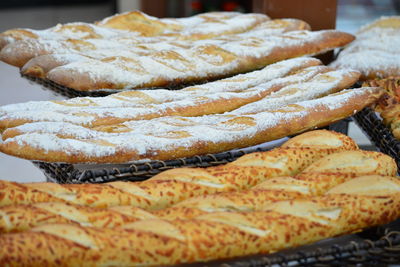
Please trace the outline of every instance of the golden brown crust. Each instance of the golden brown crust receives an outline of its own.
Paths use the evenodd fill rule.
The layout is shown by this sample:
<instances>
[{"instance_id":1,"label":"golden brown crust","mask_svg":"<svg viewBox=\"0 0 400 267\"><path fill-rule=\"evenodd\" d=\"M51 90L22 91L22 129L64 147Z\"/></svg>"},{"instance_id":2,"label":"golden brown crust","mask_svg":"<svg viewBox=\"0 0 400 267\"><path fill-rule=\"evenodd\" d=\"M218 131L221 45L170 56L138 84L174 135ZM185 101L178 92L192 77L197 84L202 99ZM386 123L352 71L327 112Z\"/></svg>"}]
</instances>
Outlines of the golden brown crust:
<instances>
[{"instance_id":1,"label":"golden brown crust","mask_svg":"<svg viewBox=\"0 0 400 267\"><path fill-rule=\"evenodd\" d=\"M268 206L264 210L255 212L219 212L202 215L186 220L177 219L170 221L155 219L140 221L116 229L87 227L64 224L56 224L44 225L22 233L0 235L0 262L4 265L17 263L31 266L35 262L48 265L78 265L87 264L100 265L111 262L115 265L165 265L225 258L272 252L313 242L325 238L358 231L364 228L387 223L400 216L400 182L395 177L369 176L356 178L350 182L354 184L367 186L365 190L351 190L348 184L343 184L323 196L287 201L280 201ZM378 186L382 184L392 189L376 193L373 186L368 186L368 182Z\"/></svg>"}]
</instances>

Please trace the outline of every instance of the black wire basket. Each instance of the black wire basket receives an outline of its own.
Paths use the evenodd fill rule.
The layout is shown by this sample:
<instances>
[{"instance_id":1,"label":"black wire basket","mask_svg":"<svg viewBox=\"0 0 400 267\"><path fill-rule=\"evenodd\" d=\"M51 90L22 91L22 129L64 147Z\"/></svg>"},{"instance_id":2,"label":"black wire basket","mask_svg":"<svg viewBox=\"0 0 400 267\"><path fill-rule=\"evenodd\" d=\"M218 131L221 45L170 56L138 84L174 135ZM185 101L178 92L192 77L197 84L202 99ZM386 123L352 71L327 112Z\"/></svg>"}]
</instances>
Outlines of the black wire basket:
<instances>
[{"instance_id":1,"label":"black wire basket","mask_svg":"<svg viewBox=\"0 0 400 267\"><path fill-rule=\"evenodd\" d=\"M115 89L98 89L94 91L82 91L67 87L50 80L38 77L27 75L21 73L21 76L31 82L31 83L40 85L44 90L48 90L52 92L57 95L61 95L68 98L81 97L101 97L124 91L134 90L136 89L121 89L117 90ZM152 90L157 89L178 90L190 86L197 85L209 82L216 79L204 79L196 83L186 83L174 84L172 83L167 86L163 87L154 87L140 88L136 90Z\"/></svg>"},{"instance_id":2,"label":"black wire basket","mask_svg":"<svg viewBox=\"0 0 400 267\"><path fill-rule=\"evenodd\" d=\"M400 141L395 138L389 128L383 124L382 120L373 109L367 108L353 116L356 122L370 140L376 147L380 151L393 157L395 160L399 169L400 169Z\"/></svg>"},{"instance_id":3,"label":"black wire basket","mask_svg":"<svg viewBox=\"0 0 400 267\"><path fill-rule=\"evenodd\" d=\"M43 89L52 91L55 94L64 96L68 98L80 97L84 97L88 96L93 97L100 97L109 95L114 93L121 92L121 90L108 90L86 91L79 91L72 88L66 87L64 86L49 80L37 77L21 74L22 77L28 80L32 83L35 84L40 84Z\"/></svg>"},{"instance_id":4,"label":"black wire basket","mask_svg":"<svg viewBox=\"0 0 400 267\"><path fill-rule=\"evenodd\" d=\"M256 146L247 148L233 150L225 152L212 154L198 155L191 157L163 161L155 160L144 162L136 162L125 164L77 164L55 163L42 162L33 160L33 164L41 169L44 173L49 181L61 183L100 183L124 180L127 181L140 181L145 180L163 171L174 168L183 167L209 167L224 164L232 161L248 153L266 151L283 143L287 138L277 140Z\"/></svg>"}]
</instances>

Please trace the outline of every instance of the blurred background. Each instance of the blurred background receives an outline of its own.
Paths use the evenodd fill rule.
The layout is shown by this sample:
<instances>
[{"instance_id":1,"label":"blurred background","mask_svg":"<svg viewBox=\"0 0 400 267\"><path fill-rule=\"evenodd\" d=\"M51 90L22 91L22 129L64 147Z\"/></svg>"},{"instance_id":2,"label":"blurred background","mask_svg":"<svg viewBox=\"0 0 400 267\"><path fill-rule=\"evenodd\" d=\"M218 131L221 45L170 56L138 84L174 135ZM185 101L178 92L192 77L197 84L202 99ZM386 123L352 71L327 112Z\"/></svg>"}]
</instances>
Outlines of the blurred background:
<instances>
[{"instance_id":1,"label":"blurred background","mask_svg":"<svg viewBox=\"0 0 400 267\"><path fill-rule=\"evenodd\" d=\"M157 17L183 17L211 11L221 11L258 12L265 13L273 18L284 17L300 18L308 22L315 29L336 28L343 31L354 33L363 25L382 16L396 15L400 13L400 0L266 0L241 1L237 0L9 0L0 2L0 32L13 28L25 28L42 29L54 26L58 23L63 23L80 21L85 22L92 22L117 13L124 12L136 9ZM63 99L48 91L44 91L37 85L30 84L27 80L20 78L18 69L0 62L0 105L37 100ZM45 176L28 161L0 154L0 179L19 181L43 181ZM363 148L374 149L367 139L355 125L351 124L349 135L354 138Z\"/></svg>"}]
</instances>

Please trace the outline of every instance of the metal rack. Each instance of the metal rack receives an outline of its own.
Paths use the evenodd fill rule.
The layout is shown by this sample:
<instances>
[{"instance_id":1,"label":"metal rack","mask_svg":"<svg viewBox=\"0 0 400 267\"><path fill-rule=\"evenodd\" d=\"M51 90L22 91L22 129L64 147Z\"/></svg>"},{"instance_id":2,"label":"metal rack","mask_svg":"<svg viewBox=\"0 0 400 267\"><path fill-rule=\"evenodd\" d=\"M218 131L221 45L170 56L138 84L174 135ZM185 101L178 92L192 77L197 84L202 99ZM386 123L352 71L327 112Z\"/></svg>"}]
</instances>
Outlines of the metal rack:
<instances>
[{"instance_id":1,"label":"metal rack","mask_svg":"<svg viewBox=\"0 0 400 267\"><path fill-rule=\"evenodd\" d=\"M366 108L353 116L355 120L358 125L368 137L373 144L382 152L389 155L395 159L397 164L398 168L400 168L400 142L394 137L389 128L384 125L381 118L370 108Z\"/></svg>"},{"instance_id":2,"label":"metal rack","mask_svg":"<svg viewBox=\"0 0 400 267\"><path fill-rule=\"evenodd\" d=\"M105 96L124 91L135 90L147 90L160 89L160 87L153 87L134 89L98 89L94 91L81 91L68 87L62 85L47 79L26 75L21 73L21 77L22 77L34 84L38 84L45 90L49 90L58 95L64 96L68 98L81 97L101 97ZM205 79L196 83L190 83L170 84L167 86L161 88L163 89L174 90L178 90L190 86L197 85L209 82L216 79L210 80Z\"/></svg>"},{"instance_id":3,"label":"metal rack","mask_svg":"<svg viewBox=\"0 0 400 267\"><path fill-rule=\"evenodd\" d=\"M49 181L61 183L102 183L120 180L135 181L139 181L147 179L161 172L172 168L183 167L209 167L224 164L232 161L248 153L266 151L283 143L288 138L282 138L271 143L267 143L257 146L213 154L199 155L192 157L161 161L136 162L125 164L76 164L52 163L33 161L33 164L41 169L45 174Z\"/></svg>"}]
</instances>

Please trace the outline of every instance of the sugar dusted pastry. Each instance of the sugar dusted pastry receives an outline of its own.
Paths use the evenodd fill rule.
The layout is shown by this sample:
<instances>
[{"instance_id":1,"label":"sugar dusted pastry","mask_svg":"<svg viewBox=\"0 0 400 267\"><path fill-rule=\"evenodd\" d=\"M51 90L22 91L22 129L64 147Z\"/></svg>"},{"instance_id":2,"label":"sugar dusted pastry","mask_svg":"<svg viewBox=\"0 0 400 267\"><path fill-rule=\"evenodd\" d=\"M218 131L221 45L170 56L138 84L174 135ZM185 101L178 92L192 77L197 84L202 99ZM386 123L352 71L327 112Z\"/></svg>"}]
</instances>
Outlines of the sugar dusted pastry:
<instances>
[{"instance_id":1,"label":"sugar dusted pastry","mask_svg":"<svg viewBox=\"0 0 400 267\"><path fill-rule=\"evenodd\" d=\"M311 58L295 58L270 65L261 70L239 75L229 78L196 86L192 86L176 91L160 89L150 90L142 90L123 92L100 98L86 97L60 101L40 101L9 105L0 107L0 129L10 128L24 123L38 121L68 122L89 127L109 125L131 120L140 120L172 115L193 116L227 112L244 105L258 100L289 85L307 81L319 74L327 72L334 74L333 70L321 65L319 60ZM347 72L336 73L343 76L343 83L350 86L357 78L357 74L353 72ZM342 80L338 77L337 84Z\"/></svg>"},{"instance_id":2,"label":"sugar dusted pastry","mask_svg":"<svg viewBox=\"0 0 400 267\"><path fill-rule=\"evenodd\" d=\"M42 31L32 31L28 29L11 30L4 33L0 37L6 45L0 52L0 59L12 65L20 67L23 74L42 78L79 91L113 90L161 87L168 87L217 79L257 69L278 61L299 56L318 54L345 45L354 39L352 35L332 30L311 32L305 22L293 19L284 19L270 20L265 15L257 14L222 13L208 13L188 18L178 19L156 19L137 12L115 16L104 20L95 25L79 23L62 25Z\"/></svg>"},{"instance_id":3,"label":"sugar dusted pastry","mask_svg":"<svg viewBox=\"0 0 400 267\"><path fill-rule=\"evenodd\" d=\"M352 68L361 72L362 74L361 79L365 80L400 75L400 16L393 16L391 17L383 17L361 28L357 34L357 39L349 45L339 54L338 59L331 64L331 66L336 67Z\"/></svg>"},{"instance_id":4,"label":"sugar dusted pastry","mask_svg":"<svg viewBox=\"0 0 400 267\"><path fill-rule=\"evenodd\" d=\"M228 113L195 117L184 117L174 116L157 118L145 121L130 121L117 125L100 128L91 129L68 123L41 122L24 124L15 128L16 132L11 135L0 144L0 150L5 153L29 159L58 162L68 162L72 163L83 162L128 162L141 159L158 159L162 160L224 151L235 148L245 147L276 139L312 128L326 125L349 116L376 101L384 92L379 88L366 87L357 89L346 90L320 98L288 104L268 110L261 110L257 113L243 114Z\"/></svg>"}]
</instances>

